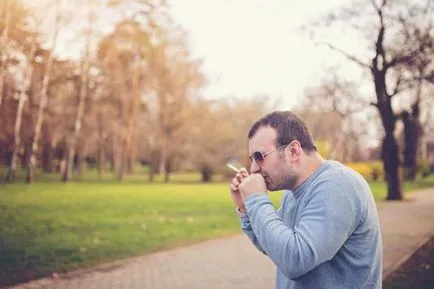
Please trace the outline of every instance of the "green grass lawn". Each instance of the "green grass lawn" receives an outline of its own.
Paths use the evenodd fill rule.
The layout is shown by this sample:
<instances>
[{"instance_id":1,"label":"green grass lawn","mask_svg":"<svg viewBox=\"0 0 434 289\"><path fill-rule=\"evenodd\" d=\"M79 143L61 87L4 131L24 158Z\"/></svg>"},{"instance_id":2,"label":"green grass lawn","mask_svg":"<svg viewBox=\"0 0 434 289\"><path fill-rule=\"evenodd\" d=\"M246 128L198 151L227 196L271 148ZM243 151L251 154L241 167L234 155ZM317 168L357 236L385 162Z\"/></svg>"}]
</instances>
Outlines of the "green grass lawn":
<instances>
[{"instance_id":1,"label":"green grass lawn","mask_svg":"<svg viewBox=\"0 0 434 289\"><path fill-rule=\"evenodd\" d=\"M65 184L61 183L45 183L0 185L0 253L0 281L4 277L19 276L23 271L32 278L52 272L60 272L103 262L156 251L193 242L232 234L240 231L229 193L227 184L149 184L105 182L97 183L82 182ZM277 203L279 192L272 196Z\"/></svg>"},{"instance_id":2,"label":"green grass lawn","mask_svg":"<svg viewBox=\"0 0 434 289\"><path fill-rule=\"evenodd\" d=\"M227 183L202 184L198 183L182 183L185 177L179 176L174 179L180 182L165 184L161 183L117 182L112 181L63 183L52 182L36 183L29 185L21 183L9 185L0 184L0 280L7 282L21 281L45 275L54 272L61 272L105 262L153 252L202 240L239 233L240 229L229 194ZM434 185L434 176L405 186L405 190L408 191ZM384 199L386 189L384 183L371 183L374 195L379 200ZM281 192L270 193L274 204L278 206ZM190 175L187 180L192 180Z\"/></svg>"},{"instance_id":3,"label":"green grass lawn","mask_svg":"<svg viewBox=\"0 0 434 289\"><path fill-rule=\"evenodd\" d=\"M428 177L423 179L418 179L417 181L413 182L407 182L403 184L404 197L409 196L407 195L412 193L411 192L425 188L432 187L434 187L434 175L432 175ZM371 189L376 200L377 201L384 201L387 195L387 187L385 183L383 182L370 182Z\"/></svg>"}]
</instances>

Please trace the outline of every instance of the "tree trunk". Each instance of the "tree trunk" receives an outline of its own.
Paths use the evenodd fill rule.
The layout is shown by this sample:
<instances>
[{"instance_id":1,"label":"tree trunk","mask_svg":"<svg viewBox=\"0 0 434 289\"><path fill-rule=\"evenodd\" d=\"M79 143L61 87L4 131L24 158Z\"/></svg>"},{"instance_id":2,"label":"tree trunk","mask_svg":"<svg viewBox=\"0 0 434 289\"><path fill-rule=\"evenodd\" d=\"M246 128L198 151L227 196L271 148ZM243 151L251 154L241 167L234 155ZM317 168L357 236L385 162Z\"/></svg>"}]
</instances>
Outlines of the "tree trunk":
<instances>
[{"instance_id":1,"label":"tree trunk","mask_svg":"<svg viewBox=\"0 0 434 289\"><path fill-rule=\"evenodd\" d=\"M157 173L158 155L155 151L155 150L151 148L150 150L150 154L149 159L150 159L149 163L148 178L149 182L153 183L155 180L155 174Z\"/></svg>"},{"instance_id":2,"label":"tree trunk","mask_svg":"<svg viewBox=\"0 0 434 289\"><path fill-rule=\"evenodd\" d=\"M103 142L101 142L100 145L98 152L98 174L100 179L102 180L105 172L105 151Z\"/></svg>"},{"instance_id":3,"label":"tree trunk","mask_svg":"<svg viewBox=\"0 0 434 289\"><path fill-rule=\"evenodd\" d=\"M50 80L51 68L54 56L54 51L56 47L57 43L57 39L59 27L59 18L60 16L58 12L59 0L56 0L56 18L53 37L53 43L48 56L47 62L44 73L42 86L41 91L39 96L40 100L37 117L37 120L35 128L30 157L30 161L27 176L27 182L31 183L35 180L36 162L36 155L38 148L40 137L41 130L44 118L44 113L48 100L48 95L47 93L49 81Z\"/></svg>"},{"instance_id":4,"label":"tree trunk","mask_svg":"<svg viewBox=\"0 0 434 289\"><path fill-rule=\"evenodd\" d=\"M28 169L30 160L31 148L31 144L27 144L25 145L24 146L24 152L20 159L22 169Z\"/></svg>"},{"instance_id":5,"label":"tree trunk","mask_svg":"<svg viewBox=\"0 0 434 289\"><path fill-rule=\"evenodd\" d=\"M371 73L373 77L377 102L376 106L379 111L385 133L385 137L383 141L382 152L383 165L388 186L387 200L401 200L403 199L401 182L399 172L399 151L397 142L394 136L394 134L396 123L396 117L393 112L391 101L392 96L388 94L386 87L386 76L388 68L388 64L383 64L386 62L383 43L384 39L385 29L382 12L379 12L380 24L381 24L376 43L376 54L372 61Z\"/></svg>"},{"instance_id":6,"label":"tree trunk","mask_svg":"<svg viewBox=\"0 0 434 289\"><path fill-rule=\"evenodd\" d=\"M382 154L383 164L385 173L386 181L388 185L387 200L402 200L403 197L402 192L400 176L399 171L399 155L398 146L394 136L389 134L383 139Z\"/></svg>"},{"instance_id":7,"label":"tree trunk","mask_svg":"<svg viewBox=\"0 0 434 289\"><path fill-rule=\"evenodd\" d=\"M150 164L148 174L148 178L149 182L153 183L155 178L155 172L154 165L152 164Z\"/></svg>"},{"instance_id":8,"label":"tree trunk","mask_svg":"<svg viewBox=\"0 0 434 289\"><path fill-rule=\"evenodd\" d=\"M81 64L80 75L80 86L79 101L76 116L74 128L74 132L70 144L70 151L67 169L65 176L63 179L64 183L68 181L70 177L72 168L72 161L75 157L76 151L77 140L79 136L81 128L87 94L88 89L89 67L90 42L91 34L92 20L91 13L92 1L89 1L88 6L88 23L89 29L87 32L85 54L83 60Z\"/></svg>"},{"instance_id":9,"label":"tree trunk","mask_svg":"<svg viewBox=\"0 0 434 289\"><path fill-rule=\"evenodd\" d=\"M164 176L166 180L167 170L166 172L167 167L166 165L167 159L167 155L164 149L162 149L160 162L159 165L159 171L160 175L164 175Z\"/></svg>"},{"instance_id":10,"label":"tree trunk","mask_svg":"<svg viewBox=\"0 0 434 289\"><path fill-rule=\"evenodd\" d=\"M45 125L44 127L43 125L43 135L42 144L43 142L42 151L42 163L41 163L43 171L47 173L51 173L52 171L53 152L53 148L51 144L49 128Z\"/></svg>"},{"instance_id":11,"label":"tree trunk","mask_svg":"<svg viewBox=\"0 0 434 289\"><path fill-rule=\"evenodd\" d=\"M44 172L48 173L52 173L53 169L52 170L53 164L53 148L50 141L46 141L44 144L43 148L42 159L42 167Z\"/></svg>"},{"instance_id":12,"label":"tree trunk","mask_svg":"<svg viewBox=\"0 0 434 289\"><path fill-rule=\"evenodd\" d=\"M83 180L84 171L85 167L85 161L83 161L83 158L81 154L76 154L75 161L75 175L77 180Z\"/></svg>"},{"instance_id":13,"label":"tree trunk","mask_svg":"<svg viewBox=\"0 0 434 289\"><path fill-rule=\"evenodd\" d=\"M165 169L164 180L165 183L169 183L170 181L170 176L172 168L172 164L168 158L166 161Z\"/></svg>"},{"instance_id":14,"label":"tree trunk","mask_svg":"<svg viewBox=\"0 0 434 289\"><path fill-rule=\"evenodd\" d=\"M139 105L140 91L140 71L134 67L131 77L131 81L130 85L127 85L128 90L128 94L131 95L131 100L129 103L129 110L127 116L127 125L125 139L124 154L125 168L128 173L132 173L134 160L133 143L133 136L135 131L136 125L137 114Z\"/></svg>"},{"instance_id":15,"label":"tree trunk","mask_svg":"<svg viewBox=\"0 0 434 289\"><path fill-rule=\"evenodd\" d=\"M421 78L418 83L416 95L416 100L411 107L410 113L403 113L404 133L404 171L406 180L414 181L417 175L418 161L418 150L420 145L423 132L422 126L420 122L420 101L422 93L422 81Z\"/></svg>"},{"instance_id":16,"label":"tree trunk","mask_svg":"<svg viewBox=\"0 0 434 289\"><path fill-rule=\"evenodd\" d=\"M5 77L7 66L6 61L7 63L7 53L8 53L7 49L4 49L1 54L0 57L0 108L1 108L3 100L4 89L5 85ZM9 0L5 0L4 7L4 26L3 31L1 37L1 43L3 47L7 47L8 34L10 18L9 3L10 5Z\"/></svg>"},{"instance_id":17,"label":"tree trunk","mask_svg":"<svg viewBox=\"0 0 434 289\"><path fill-rule=\"evenodd\" d=\"M124 151L122 138L119 140L115 140L114 159L115 176L117 181L122 181L123 177L124 156Z\"/></svg>"},{"instance_id":18,"label":"tree trunk","mask_svg":"<svg viewBox=\"0 0 434 289\"><path fill-rule=\"evenodd\" d=\"M213 173L212 168L209 166L206 165L202 167L201 172L202 178L202 182L208 183L212 181L212 177Z\"/></svg>"},{"instance_id":19,"label":"tree trunk","mask_svg":"<svg viewBox=\"0 0 434 289\"><path fill-rule=\"evenodd\" d=\"M62 156L61 168L60 173L62 182L67 182L71 177L72 171L70 170L69 169L70 166L73 166L73 160L70 159L69 154L70 156L71 145L68 144L69 141L67 137L66 142L64 148L64 153Z\"/></svg>"},{"instance_id":20,"label":"tree trunk","mask_svg":"<svg viewBox=\"0 0 434 289\"><path fill-rule=\"evenodd\" d=\"M129 175L133 174L133 169L134 163L133 156L129 155L127 158L127 165L126 170L127 168L127 172Z\"/></svg>"},{"instance_id":21,"label":"tree trunk","mask_svg":"<svg viewBox=\"0 0 434 289\"><path fill-rule=\"evenodd\" d=\"M66 174L66 169L67 165L68 155L67 148L65 148L65 152L62 157L59 163L60 163L59 166L59 172L62 176Z\"/></svg>"},{"instance_id":22,"label":"tree trunk","mask_svg":"<svg viewBox=\"0 0 434 289\"><path fill-rule=\"evenodd\" d=\"M413 181L416 177L417 173L417 152L419 145L419 141L420 137L418 121L417 119L413 119L413 116L407 113L403 115L404 131L404 164L403 162L404 170L404 174L405 180Z\"/></svg>"},{"instance_id":23,"label":"tree trunk","mask_svg":"<svg viewBox=\"0 0 434 289\"><path fill-rule=\"evenodd\" d=\"M102 180L104 176L105 172L106 164L106 142L108 139L108 137L103 127L103 115L102 113L98 113L97 117L98 125L98 153L97 157L98 165L98 171L99 179Z\"/></svg>"},{"instance_id":24,"label":"tree trunk","mask_svg":"<svg viewBox=\"0 0 434 289\"><path fill-rule=\"evenodd\" d=\"M117 137L115 136L111 138L112 144L112 152L110 158L110 173L115 174L116 174L116 163L117 147L116 143L117 141Z\"/></svg>"},{"instance_id":25,"label":"tree trunk","mask_svg":"<svg viewBox=\"0 0 434 289\"><path fill-rule=\"evenodd\" d=\"M25 91L24 90L20 92L18 105L16 118L15 122L14 133L14 144L11 161L9 167L6 177L6 182L11 183L15 181L15 175L18 157L19 151L21 147L21 131L22 117L25 99L26 97Z\"/></svg>"}]
</instances>

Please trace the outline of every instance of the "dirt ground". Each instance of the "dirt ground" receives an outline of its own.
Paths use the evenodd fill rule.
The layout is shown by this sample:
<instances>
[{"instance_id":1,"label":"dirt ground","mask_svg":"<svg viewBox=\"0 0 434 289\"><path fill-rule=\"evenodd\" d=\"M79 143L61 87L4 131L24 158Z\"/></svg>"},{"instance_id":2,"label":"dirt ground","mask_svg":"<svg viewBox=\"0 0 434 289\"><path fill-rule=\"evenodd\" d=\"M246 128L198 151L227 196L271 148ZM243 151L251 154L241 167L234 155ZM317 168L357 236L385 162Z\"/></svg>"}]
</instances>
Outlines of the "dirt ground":
<instances>
[{"instance_id":1,"label":"dirt ground","mask_svg":"<svg viewBox=\"0 0 434 289\"><path fill-rule=\"evenodd\" d=\"M402 265L387 278L383 283L383 289L434 289L434 236L432 236L428 242L427 242L420 248Z\"/></svg>"}]
</instances>

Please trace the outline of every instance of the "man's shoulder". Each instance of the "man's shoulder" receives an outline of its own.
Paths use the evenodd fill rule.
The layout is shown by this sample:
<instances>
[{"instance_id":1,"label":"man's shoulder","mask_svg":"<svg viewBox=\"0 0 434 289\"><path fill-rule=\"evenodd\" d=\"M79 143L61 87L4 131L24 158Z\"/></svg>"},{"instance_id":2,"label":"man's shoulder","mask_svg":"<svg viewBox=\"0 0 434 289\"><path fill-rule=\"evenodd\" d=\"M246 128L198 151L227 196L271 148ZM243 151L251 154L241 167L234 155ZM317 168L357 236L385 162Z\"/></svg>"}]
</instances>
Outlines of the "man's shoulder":
<instances>
[{"instance_id":1,"label":"man's shoulder","mask_svg":"<svg viewBox=\"0 0 434 289\"><path fill-rule=\"evenodd\" d=\"M315 187L320 190L333 191L331 192L337 193L348 194L348 197L354 197L361 194L364 195L370 192L370 188L365 178L359 173L353 169L337 161L327 161L326 166L313 183L313 187Z\"/></svg>"},{"instance_id":2,"label":"man's shoulder","mask_svg":"<svg viewBox=\"0 0 434 289\"><path fill-rule=\"evenodd\" d=\"M327 160L324 165L324 168L322 172L319 176L322 178L331 178L335 180L346 179L346 180L350 179L359 180L365 180L363 176L358 172L352 168L340 162L333 160Z\"/></svg>"}]
</instances>

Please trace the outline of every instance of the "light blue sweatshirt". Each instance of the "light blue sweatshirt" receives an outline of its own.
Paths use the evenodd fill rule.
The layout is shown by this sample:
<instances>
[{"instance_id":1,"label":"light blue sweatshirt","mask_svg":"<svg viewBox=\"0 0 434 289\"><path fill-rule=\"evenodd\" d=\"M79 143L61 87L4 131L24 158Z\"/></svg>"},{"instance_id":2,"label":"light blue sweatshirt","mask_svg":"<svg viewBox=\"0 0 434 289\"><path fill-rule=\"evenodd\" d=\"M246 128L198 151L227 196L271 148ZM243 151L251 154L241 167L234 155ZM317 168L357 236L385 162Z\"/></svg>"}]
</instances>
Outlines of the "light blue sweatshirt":
<instances>
[{"instance_id":1,"label":"light blue sweatshirt","mask_svg":"<svg viewBox=\"0 0 434 289\"><path fill-rule=\"evenodd\" d=\"M241 227L257 248L269 257L277 266L276 289L337 289L382 288L382 244L377 209L369 186L363 177L353 170L335 161L325 161L318 170L294 191L285 191L282 200L280 208L276 211L271 201L265 193L256 193L246 198L245 203L247 214L241 218Z\"/></svg>"}]
</instances>

